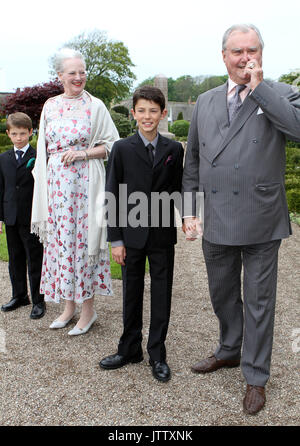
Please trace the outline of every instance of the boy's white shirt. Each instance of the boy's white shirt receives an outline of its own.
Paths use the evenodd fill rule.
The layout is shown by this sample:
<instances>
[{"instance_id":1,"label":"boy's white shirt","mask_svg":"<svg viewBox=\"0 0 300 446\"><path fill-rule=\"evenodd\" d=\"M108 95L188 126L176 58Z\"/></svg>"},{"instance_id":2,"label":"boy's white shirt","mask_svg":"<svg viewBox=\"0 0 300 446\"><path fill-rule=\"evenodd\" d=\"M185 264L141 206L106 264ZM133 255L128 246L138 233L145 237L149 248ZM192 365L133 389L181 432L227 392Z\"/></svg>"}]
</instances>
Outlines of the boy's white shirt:
<instances>
[{"instance_id":1,"label":"boy's white shirt","mask_svg":"<svg viewBox=\"0 0 300 446\"><path fill-rule=\"evenodd\" d=\"M16 152L17 150L21 150L23 153L22 157L24 156L30 146L30 145L28 142L23 148L19 149L14 146L14 150L16 158L17 160L17 156Z\"/></svg>"}]
</instances>

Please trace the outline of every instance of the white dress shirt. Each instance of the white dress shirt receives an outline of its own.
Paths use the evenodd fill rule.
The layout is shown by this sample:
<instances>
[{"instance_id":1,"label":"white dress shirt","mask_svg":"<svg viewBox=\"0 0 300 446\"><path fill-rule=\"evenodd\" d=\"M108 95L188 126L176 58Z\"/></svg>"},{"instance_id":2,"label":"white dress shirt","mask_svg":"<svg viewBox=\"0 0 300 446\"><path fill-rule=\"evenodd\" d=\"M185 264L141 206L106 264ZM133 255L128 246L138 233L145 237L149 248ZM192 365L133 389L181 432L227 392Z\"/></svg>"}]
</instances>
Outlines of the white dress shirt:
<instances>
[{"instance_id":1,"label":"white dress shirt","mask_svg":"<svg viewBox=\"0 0 300 446\"><path fill-rule=\"evenodd\" d=\"M29 142L27 145L20 149L19 149L14 146L14 150L16 158L18 161L18 157L16 153L17 150L21 150L23 153L22 158L23 158L30 145Z\"/></svg>"}]
</instances>

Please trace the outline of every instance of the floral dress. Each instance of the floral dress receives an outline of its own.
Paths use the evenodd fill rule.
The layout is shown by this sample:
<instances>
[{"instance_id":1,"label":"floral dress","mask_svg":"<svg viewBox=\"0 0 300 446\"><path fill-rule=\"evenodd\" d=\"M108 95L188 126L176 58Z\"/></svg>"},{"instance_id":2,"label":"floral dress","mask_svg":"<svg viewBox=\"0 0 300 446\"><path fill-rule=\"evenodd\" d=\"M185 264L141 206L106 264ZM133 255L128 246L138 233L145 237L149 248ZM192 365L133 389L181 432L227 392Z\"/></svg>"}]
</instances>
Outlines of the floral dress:
<instances>
[{"instance_id":1,"label":"floral dress","mask_svg":"<svg viewBox=\"0 0 300 446\"><path fill-rule=\"evenodd\" d=\"M61 161L62 153L69 150L83 150L88 148L91 130L91 99L84 91L81 96L72 99L62 95L49 99L45 106L45 130L48 159L47 169L48 185L48 214L47 241L44 247L44 251L41 284L41 291L45 296L46 301L60 302L60 298L81 303L97 294L112 295L110 268L110 263L108 253L105 259L94 265L88 265L88 203L89 181L89 161L76 161L66 167Z\"/></svg>"}]
</instances>

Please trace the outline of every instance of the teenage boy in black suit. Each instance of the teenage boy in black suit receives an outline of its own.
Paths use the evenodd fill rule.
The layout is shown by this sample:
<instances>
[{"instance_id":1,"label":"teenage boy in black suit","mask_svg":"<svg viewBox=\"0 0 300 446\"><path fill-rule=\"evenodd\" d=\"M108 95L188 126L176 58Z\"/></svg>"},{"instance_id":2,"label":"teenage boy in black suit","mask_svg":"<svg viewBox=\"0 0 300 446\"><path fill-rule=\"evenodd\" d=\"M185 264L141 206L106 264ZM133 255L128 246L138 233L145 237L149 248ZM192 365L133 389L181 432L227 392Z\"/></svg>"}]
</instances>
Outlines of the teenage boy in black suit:
<instances>
[{"instance_id":1,"label":"teenage boy in black suit","mask_svg":"<svg viewBox=\"0 0 300 446\"><path fill-rule=\"evenodd\" d=\"M36 235L30 233L31 212L34 181L31 171L35 160L36 152L29 144L29 139L32 134L32 123L30 117L24 113L18 112L7 116L7 133L15 147L0 155L0 234L2 230L2 224L5 223L9 262L9 271L12 287L12 299L0 309L5 312L11 311L23 306L30 304L27 289L27 265L33 306L30 316L33 319L41 318L45 311L44 296L39 293L43 253L43 247Z\"/></svg>"},{"instance_id":2,"label":"teenage boy in black suit","mask_svg":"<svg viewBox=\"0 0 300 446\"><path fill-rule=\"evenodd\" d=\"M174 203L164 204L156 215L151 207L151 198L156 194L164 193L171 194L176 192L180 195L183 166L183 149L181 144L166 138L159 134L157 130L159 123L167 114L164 96L160 89L146 85L134 92L132 114L138 125L138 133L125 139L117 141L114 145L107 166L107 182L106 191L113 194L116 200L116 209L117 223L113 226L108 220L108 239L112 245L112 258L122 266L123 290L123 320L124 330L118 345L118 351L115 355L109 356L100 361L100 367L107 369L115 369L130 363L137 363L143 360L142 343L142 323L145 264L146 256L149 261L151 281L151 318L147 348L154 377L160 381L168 381L170 377L170 369L166 362L166 352L165 343L170 315L174 260L174 246L177 240L176 227L174 220ZM129 198L134 193L147 198L146 208L135 216L145 223L138 226L134 220L135 215L134 206ZM163 215L166 211L171 222L164 227ZM119 184L124 189L125 197L120 196ZM126 219L126 225L117 217L121 214L121 219ZM123 210L125 201L127 210Z\"/></svg>"}]
</instances>

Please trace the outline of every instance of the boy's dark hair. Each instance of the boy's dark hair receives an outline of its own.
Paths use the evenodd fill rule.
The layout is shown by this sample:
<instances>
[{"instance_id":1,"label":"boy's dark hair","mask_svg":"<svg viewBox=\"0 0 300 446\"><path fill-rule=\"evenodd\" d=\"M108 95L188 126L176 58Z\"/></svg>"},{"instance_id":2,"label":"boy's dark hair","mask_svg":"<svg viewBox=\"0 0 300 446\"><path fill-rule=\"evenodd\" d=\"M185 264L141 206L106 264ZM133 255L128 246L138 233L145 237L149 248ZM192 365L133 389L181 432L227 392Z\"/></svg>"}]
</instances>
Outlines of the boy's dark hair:
<instances>
[{"instance_id":1,"label":"boy's dark hair","mask_svg":"<svg viewBox=\"0 0 300 446\"><path fill-rule=\"evenodd\" d=\"M10 114L7 119L6 124L7 131L11 129L11 127L25 128L29 130L30 131L33 127L31 118L26 114L22 112L15 112L17 113Z\"/></svg>"},{"instance_id":2,"label":"boy's dark hair","mask_svg":"<svg viewBox=\"0 0 300 446\"><path fill-rule=\"evenodd\" d=\"M148 85L144 85L136 90L133 95L133 110L135 110L136 103L137 103L139 99L143 99L154 102L160 106L162 112L165 108L165 99L164 95L160 89L156 87Z\"/></svg>"}]
</instances>

